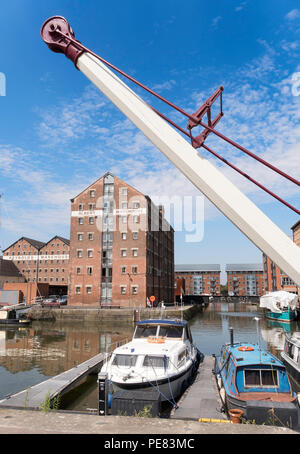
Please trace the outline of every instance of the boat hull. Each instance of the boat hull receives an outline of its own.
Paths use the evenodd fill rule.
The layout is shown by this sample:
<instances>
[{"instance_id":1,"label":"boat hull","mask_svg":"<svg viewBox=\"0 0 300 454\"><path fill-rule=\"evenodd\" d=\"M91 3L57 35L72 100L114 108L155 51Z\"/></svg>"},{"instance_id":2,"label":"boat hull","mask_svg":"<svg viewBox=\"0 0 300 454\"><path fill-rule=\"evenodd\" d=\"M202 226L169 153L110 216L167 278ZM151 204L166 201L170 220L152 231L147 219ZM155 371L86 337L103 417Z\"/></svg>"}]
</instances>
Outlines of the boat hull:
<instances>
[{"instance_id":1,"label":"boat hull","mask_svg":"<svg viewBox=\"0 0 300 454\"><path fill-rule=\"evenodd\" d=\"M254 400L243 401L228 395L226 395L226 408L228 412L231 409L239 409L243 411L243 418L250 422L260 425L283 425L287 427L294 428L298 425L298 408L296 398L294 402L278 402Z\"/></svg>"},{"instance_id":2,"label":"boat hull","mask_svg":"<svg viewBox=\"0 0 300 454\"><path fill-rule=\"evenodd\" d=\"M296 386L299 393L300 389L300 370L299 365L294 362L283 350L281 353L281 357L284 364L289 375L292 379Z\"/></svg>"},{"instance_id":3,"label":"boat hull","mask_svg":"<svg viewBox=\"0 0 300 454\"><path fill-rule=\"evenodd\" d=\"M158 389L161 395L161 401L171 401L175 399L181 395L189 385L195 376L199 365L199 361L197 359L197 363L193 363L184 371L179 374L175 375L171 377L165 377L156 381L139 382L131 383L120 383L113 380L111 382L113 393L118 393L123 390L132 391L146 391L153 392L154 389Z\"/></svg>"},{"instance_id":4,"label":"boat hull","mask_svg":"<svg viewBox=\"0 0 300 454\"><path fill-rule=\"evenodd\" d=\"M10 326L12 325L17 326L21 326L30 324L31 322L30 320L26 320L12 319L8 319L4 320L0 320L0 326Z\"/></svg>"},{"instance_id":5,"label":"boat hull","mask_svg":"<svg viewBox=\"0 0 300 454\"><path fill-rule=\"evenodd\" d=\"M277 313L269 311L267 311L265 315L266 315L266 318L273 321L277 321L285 323L289 323L295 320L296 320L297 315L296 311L286 311L281 313Z\"/></svg>"}]
</instances>

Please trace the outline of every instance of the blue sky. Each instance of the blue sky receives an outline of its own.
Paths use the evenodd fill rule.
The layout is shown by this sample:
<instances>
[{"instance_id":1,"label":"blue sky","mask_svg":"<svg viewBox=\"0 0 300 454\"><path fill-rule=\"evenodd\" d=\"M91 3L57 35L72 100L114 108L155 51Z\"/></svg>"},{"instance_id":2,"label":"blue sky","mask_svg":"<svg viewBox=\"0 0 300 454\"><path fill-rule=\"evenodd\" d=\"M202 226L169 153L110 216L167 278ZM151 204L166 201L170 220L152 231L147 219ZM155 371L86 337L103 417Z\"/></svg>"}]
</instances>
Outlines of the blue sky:
<instances>
[{"instance_id":1,"label":"blue sky","mask_svg":"<svg viewBox=\"0 0 300 454\"><path fill-rule=\"evenodd\" d=\"M52 53L40 39L40 26L49 16L62 15L68 19L78 39L103 57L192 114L220 85L224 86L224 115L217 129L296 178L300 179L300 98L292 90L292 77L300 71L300 2L274 0L222 1L136 0L107 2L96 0L38 2L34 0L2 0L0 21L1 39L1 58L0 71L6 76L6 96L0 96L1 121L0 128L0 191L2 195L1 209L0 245L4 249L22 235L45 241L56 234L69 237L70 199L108 170L152 197L192 196L194 200L200 194L161 153L62 55ZM221 263L223 270L226 263L261 262L261 252L209 202L205 199L203 224L204 236L199 242L187 242L185 230L175 233L175 263ZM240 168L298 208L300 204L298 188L211 134L206 143ZM203 151L203 155L212 161L223 172L285 232L290 235L290 228L298 219L297 215ZM185 127L186 119L130 84L146 100Z\"/></svg>"}]
</instances>

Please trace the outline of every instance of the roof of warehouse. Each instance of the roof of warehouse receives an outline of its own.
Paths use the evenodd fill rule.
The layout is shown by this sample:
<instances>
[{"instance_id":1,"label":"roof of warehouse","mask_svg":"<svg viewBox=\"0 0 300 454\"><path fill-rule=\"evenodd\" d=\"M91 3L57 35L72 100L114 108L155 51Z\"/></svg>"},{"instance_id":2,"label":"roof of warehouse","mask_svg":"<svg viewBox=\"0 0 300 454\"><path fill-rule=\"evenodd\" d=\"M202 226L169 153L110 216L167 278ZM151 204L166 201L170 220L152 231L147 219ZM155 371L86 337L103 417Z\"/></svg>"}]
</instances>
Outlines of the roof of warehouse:
<instances>
[{"instance_id":1,"label":"roof of warehouse","mask_svg":"<svg viewBox=\"0 0 300 454\"><path fill-rule=\"evenodd\" d=\"M3 276L13 276L18 277L22 274L21 273L14 263L10 260L4 260L1 256L0 259L0 275Z\"/></svg>"},{"instance_id":2,"label":"roof of warehouse","mask_svg":"<svg viewBox=\"0 0 300 454\"><path fill-rule=\"evenodd\" d=\"M263 271L263 264L261 263L251 263L249 264L226 264L225 272L226 271Z\"/></svg>"},{"instance_id":3,"label":"roof of warehouse","mask_svg":"<svg viewBox=\"0 0 300 454\"><path fill-rule=\"evenodd\" d=\"M196 272L211 271L220 272L221 270L220 264L177 264L179 265L175 265L175 272Z\"/></svg>"}]
</instances>

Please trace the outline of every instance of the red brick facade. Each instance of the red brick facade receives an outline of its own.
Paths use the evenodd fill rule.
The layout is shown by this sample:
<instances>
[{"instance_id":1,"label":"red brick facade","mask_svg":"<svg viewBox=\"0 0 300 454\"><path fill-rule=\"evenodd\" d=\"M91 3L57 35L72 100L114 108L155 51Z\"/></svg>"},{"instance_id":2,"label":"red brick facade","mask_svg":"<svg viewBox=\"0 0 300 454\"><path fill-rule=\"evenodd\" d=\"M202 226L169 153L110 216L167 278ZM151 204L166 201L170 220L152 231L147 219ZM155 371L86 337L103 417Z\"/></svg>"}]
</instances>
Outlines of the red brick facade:
<instances>
[{"instance_id":1,"label":"red brick facade","mask_svg":"<svg viewBox=\"0 0 300 454\"><path fill-rule=\"evenodd\" d=\"M263 270L261 264L239 264L235 265L226 265L228 292L228 296L260 296L264 294L264 287L265 287Z\"/></svg>"},{"instance_id":2,"label":"red brick facade","mask_svg":"<svg viewBox=\"0 0 300 454\"><path fill-rule=\"evenodd\" d=\"M69 274L69 240L56 236L46 243L23 237L4 250L3 257L4 260L12 260L26 280L26 282L33 282L42 284L49 284L50 288L50 293L57 294L62 294L67 293L68 280Z\"/></svg>"},{"instance_id":3,"label":"red brick facade","mask_svg":"<svg viewBox=\"0 0 300 454\"><path fill-rule=\"evenodd\" d=\"M117 177L107 173L71 200L70 265L69 305L109 306L136 307L140 305L145 307L147 297L154 295L156 299L173 302L174 232L164 218L162 209L153 205L150 199Z\"/></svg>"},{"instance_id":4,"label":"red brick facade","mask_svg":"<svg viewBox=\"0 0 300 454\"><path fill-rule=\"evenodd\" d=\"M183 278L185 285L185 295L220 295L220 265L196 265L175 265L175 281Z\"/></svg>"}]
</instances>

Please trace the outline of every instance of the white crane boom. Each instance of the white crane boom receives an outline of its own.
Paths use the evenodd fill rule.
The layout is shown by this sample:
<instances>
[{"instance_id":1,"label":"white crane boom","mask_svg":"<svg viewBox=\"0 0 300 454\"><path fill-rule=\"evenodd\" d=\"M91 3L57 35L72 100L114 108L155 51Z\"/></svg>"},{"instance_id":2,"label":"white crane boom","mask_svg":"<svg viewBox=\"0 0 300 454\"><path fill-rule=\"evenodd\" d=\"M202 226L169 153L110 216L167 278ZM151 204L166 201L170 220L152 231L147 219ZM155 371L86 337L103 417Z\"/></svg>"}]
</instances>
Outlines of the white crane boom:
<instances>
[{"instance_id":1,"label":"white crane boom","mask_svg":"<svg viewBox=\"0 0 300 454\"><path fill-rule=\"evenodd\" d=\"M55 52L63 52L76 63L76 67L118 108L122 111L124 115L134 123L137 127L186 177L199 190L249 239L300 287L300 248L227 178L210 162L202 156L174 129L164 120L144 101L122 81L103 63L89 52L79 52L75 50L76 57L70 57L71 49L62 51L55 48ZM46 21L42 29L42 37L49 46L49 34L45 40L46 27L51 28L51 19Z\"/></svg>"}]
</instances>

